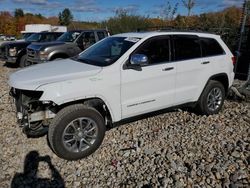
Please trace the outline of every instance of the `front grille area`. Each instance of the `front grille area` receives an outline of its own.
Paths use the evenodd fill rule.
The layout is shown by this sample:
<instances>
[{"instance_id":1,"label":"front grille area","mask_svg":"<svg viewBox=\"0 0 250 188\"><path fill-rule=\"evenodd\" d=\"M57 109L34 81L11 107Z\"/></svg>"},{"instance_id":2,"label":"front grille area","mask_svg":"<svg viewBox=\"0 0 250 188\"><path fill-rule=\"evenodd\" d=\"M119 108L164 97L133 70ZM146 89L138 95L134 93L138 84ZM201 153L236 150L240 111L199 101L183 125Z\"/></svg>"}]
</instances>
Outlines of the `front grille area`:
<instances>
[{"instance_id":1,"label":"front grille area","mask_svg":"<svg viewBox=\"0 0 250 188\"><path fill-rule=\"evenodd\" d=\"M27 49L27 61L32 64L35 64L39 62L37 62L39 59L39 53L38 55L39 52L35 50L28 48Z\"/></svg>"},{"instance_id":2,"label":"front grille area","mask_svg":"<svg viewBox=\"0 0 250 188\"><path fill-rule=\"evenodd\" d=\"M28 49L27 47L27 57L31 59L32 59L36 58L37 54L35 50L31 49Z\"/></svg>"},{"instance_id":3,"label":"front grille area","mask_svg":"<svg viewBox=\"0 0 250 188\"><path fill-rule=\"evenodd\" d=\"M31 103L36 103L42 95L44 93L41 91L36 91L26 90L22 90L14 88L11 88L10 93L10 94L15 100L15 104L17 112L24 113L28 112Z\"/></svg>"}]
</instances>

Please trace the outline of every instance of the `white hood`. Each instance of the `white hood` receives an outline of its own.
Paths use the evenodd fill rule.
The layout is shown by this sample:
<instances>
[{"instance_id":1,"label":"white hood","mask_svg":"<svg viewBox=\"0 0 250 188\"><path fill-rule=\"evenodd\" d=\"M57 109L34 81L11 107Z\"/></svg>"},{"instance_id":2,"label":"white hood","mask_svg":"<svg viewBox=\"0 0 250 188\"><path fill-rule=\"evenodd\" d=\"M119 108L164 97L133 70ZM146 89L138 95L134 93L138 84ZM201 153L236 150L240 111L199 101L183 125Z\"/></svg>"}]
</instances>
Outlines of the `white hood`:
<instances>
[{"instance_id":1,"label":"white hood","mask_svg":"<svg viewBox=\"0 0 250 188\"><path fill-rule=\"evenodd\" d=\"M42 85L68 80L74 80L72 79L82 78L94 75L101 71L102 69L101 67L90 65L83 63L71 60L72 59L64 59L66 60L62 60L45 63L40 64L28 67L11 74L9 78L9 82L8 82L10 86L15 88L27 90L34 90L41 86Z\"/></svg>"}]
</instances>

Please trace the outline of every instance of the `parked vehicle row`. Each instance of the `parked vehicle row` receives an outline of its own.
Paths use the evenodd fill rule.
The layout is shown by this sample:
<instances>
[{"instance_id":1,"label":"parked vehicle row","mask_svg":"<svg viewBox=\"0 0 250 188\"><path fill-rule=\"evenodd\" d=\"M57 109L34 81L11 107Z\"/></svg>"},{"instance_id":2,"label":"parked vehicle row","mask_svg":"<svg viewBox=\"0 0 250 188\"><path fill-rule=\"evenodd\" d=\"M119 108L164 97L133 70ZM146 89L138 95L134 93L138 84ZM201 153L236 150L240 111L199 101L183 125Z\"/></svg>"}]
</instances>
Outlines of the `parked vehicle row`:
<instances>
[{"instance_id":1,"label":"parked vehicle row","mask_svg":"<svg viewBox=\"0 0 250 188\"><path fill-rule=\"evenodd\" d=\"M61 36L55 41L46 43L34 43L28 46L27 49L27 65L42 63L46 61L50 61L58 59L63 59L75 56L98 41L108 36L108 34L106 30L73 30L75 31L70 31L65 33Z\"/></svg>"},{"instance_id":2,"label":"parked vehicle row","mask_svg":"<svg viewBox=\"0 0 250 188\"><path fill-rule=\"evenodd\" d=\"M77 31L64 32L66 33L58 32L43 32L30 34L26 34L23 41L7 42L1 44L0 49L0 59L17 66L24 67L34 64L42 63L48 61L66 58L74 56L78 54L96 42L108 36L107 30L75 30Z\"/></svg>"},{"instance_id":3,"label":"parked vehicle row","mask_svg":"<svg viewBox=\"0 0 250 188\"><path fill-rule=\"evenodd\" d=\"M7 41L12 41L16 40L16 37L11 35L6 35L0 34L0 40Z\"/></svg>"},{"instance_id":4,"label":"parked vehicle row","mask_svg":"<svg viewBox=\"0 0 250 188\"><path fill-rule=\"evenodd\" d=\"M21 67L25 67L26 65L26 47L32 43L33 42L47 42L56 40L59 36L63 34L64 33L52 32L43 32L39 33L35 33L29 36L26 40L22 41L18 41L14 42L3 43L1 46L1 52L0 57L2 57L2 60L6 61L6 62L18 65Z\"/></svg>"},{"instance_id":5,"label":"parked vehicle row","mask_svg":"<svg viewBox=\"0 0 250 188\"><path fill-rule=\"evenodd\" d=\"M48 133L48 140L52 150L60 157L69 160L77 160L92 154L102 143L106 129L115 125L144 117L149 114L169 108L176 108L182 106L193 108L200 113L206 115L212 115L218 113L222 108L225 97L233 82L234 76L233 67L235 59L229 49L218 35L193 32L156 32L130 33L116 35L106 38L85 50L77 56L68 59L39 64L13 73L8 80L11 87L11 94L16 101L16 105L18 121L26 134L30 136ZM83 38L81 42L87 42L83 39L86 34L79 32L70 32L61 36L55 45L56 49L62 49L66 52L73 50L72 43L79 48L75 52L85 49L85 43L80 49L79 37ZM53 50L53 43L43 44L32 44L29 48L45 60L49 59ZM99 36L93 35L92 39L99 40ZM59 44L61 39L64 44Z\"/></svg>"}]
</instances>

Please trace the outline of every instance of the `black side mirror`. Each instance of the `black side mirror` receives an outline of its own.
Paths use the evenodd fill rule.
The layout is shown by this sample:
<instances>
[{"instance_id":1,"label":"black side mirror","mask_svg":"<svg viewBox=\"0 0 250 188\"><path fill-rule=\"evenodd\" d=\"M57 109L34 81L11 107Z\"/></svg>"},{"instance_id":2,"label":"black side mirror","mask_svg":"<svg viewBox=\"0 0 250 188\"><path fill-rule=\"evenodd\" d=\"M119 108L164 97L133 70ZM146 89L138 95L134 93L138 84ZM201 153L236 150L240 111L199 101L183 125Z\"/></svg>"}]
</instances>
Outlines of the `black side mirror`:
<instances>
[{"instance_id":1,"label":"black side mirror","mask_svg":"<svg viewBox=\"0 0 250 188\"><path fill-rule=\"evenodd\" d=\"M132 69L137 71L141 71L143 69L140 67L148 65L148 57L146 55L140 54L133 54L130 58L129 63L126 64L126 69Z\"/></svg>"},{"instance_id":2,"label":"black side mirror","mask_svg":"<svg viewBox=\"0 0 250 188\"><path fill-rule=\"evenodd\" d=\"M128 69L132 69L138 71L142 71L142 69L140 65L138 64L131 64L129 63L124 65L126 66L123 68Z\"/></svg>"}]
</instances>

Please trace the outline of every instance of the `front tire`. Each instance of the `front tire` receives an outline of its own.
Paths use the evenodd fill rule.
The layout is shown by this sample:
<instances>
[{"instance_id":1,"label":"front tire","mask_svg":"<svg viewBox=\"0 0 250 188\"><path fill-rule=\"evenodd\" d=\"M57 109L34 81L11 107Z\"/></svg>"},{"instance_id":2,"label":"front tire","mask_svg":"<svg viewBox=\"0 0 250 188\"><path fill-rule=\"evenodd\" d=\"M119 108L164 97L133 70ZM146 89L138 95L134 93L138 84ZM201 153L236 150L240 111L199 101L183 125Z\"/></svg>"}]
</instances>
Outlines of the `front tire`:
<instances>
[{"instance_id":1,"label":"front tire","mask_svg":"<svg viewBox=\"0 0 250 188\"><path fill-rule=\"evenodd\" d=\"M95 109L82 104L78 104L76 105L72 105L65 108L58 112L58 113L49 127L48 137L50 145L53 151L61 158L68 160L77 160L86 157L96 151L101 144L104 138L106 130L104 120L101 114Z\"/></svg>"},{"instance_id":2,"label":"front tire","mask_svg":"<svg viewBox=\"0 0 250 188\"><path fill-rule=\"evenodd\" d=\"M27 55L23 55L20 59L20 64L18 65L22 68L32 65L27 61Z\"/></svg>"},{"instance_id":3,"label":"front tire","mask_svg":"<svg viewBox=\"0 0 250 188\"><path fill-rule=\"evenodd\" d=\"M225 97L225 89L221 82L210 80L202 93L196 107L197 112L204 115L211 115L219 113L220 109L221 110L224 103Z\"/></svg>"}]
</instances>

